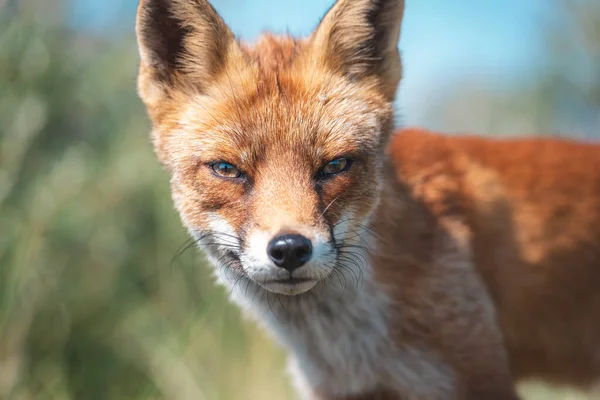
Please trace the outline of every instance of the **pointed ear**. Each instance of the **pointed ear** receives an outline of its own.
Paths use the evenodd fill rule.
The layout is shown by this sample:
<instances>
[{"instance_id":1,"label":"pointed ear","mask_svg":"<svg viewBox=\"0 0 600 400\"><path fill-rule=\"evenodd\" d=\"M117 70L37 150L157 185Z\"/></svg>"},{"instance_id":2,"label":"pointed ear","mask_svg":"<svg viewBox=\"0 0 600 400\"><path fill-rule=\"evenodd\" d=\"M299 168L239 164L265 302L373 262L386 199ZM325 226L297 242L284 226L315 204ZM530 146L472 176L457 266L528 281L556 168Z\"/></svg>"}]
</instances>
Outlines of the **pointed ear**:
<instances>
[{"instance_id":1,"label":"pointed ear","mask_svg":"<svg viewBox=\"0 0 600 400\"><path fill-rule=\"evenodd\" d=\"M338 0L327 13L316 30L313 37L313 45L315 50L320 56L323 62L335 71L343 73L353 79L363 79L369 77L377 77L386 96L393 100L402 72L402 67L398 47L405 0Z\"/></svg>"},{"instance_id":2,"label":"pointed ear","mask_svg":"<svg viewBox=\"0 0 600 400\"><path fill-rule=\"evenodd\" d=\"M166 90L178 85L193 85L197 88L206 87L214 76L221 70L232 53L241 55L241 51L232 33L211 5L205 0L140 0L137 12L136 31L141 60L138 82L141 97L146 101L155 100L163 95Z\"/></svg>"}]
</instances>

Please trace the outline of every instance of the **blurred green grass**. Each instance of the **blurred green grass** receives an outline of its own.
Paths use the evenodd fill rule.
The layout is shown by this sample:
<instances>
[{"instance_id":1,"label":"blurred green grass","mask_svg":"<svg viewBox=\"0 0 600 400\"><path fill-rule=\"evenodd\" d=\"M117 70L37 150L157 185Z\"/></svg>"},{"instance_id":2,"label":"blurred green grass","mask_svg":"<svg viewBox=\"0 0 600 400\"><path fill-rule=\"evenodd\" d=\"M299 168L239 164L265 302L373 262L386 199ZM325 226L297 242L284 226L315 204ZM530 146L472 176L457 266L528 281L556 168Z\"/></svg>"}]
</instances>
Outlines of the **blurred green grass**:
<instances>
[{"instance_id":1,"label":"blurred green grass","mask_svg":"<svg viewBox=\"0 0 600 400\"><path fill-rule=\"evenodd\" d=\"M65 28L56 1L0 2L0 63L0 398L13 400L78 399L210 399L292 399L284 368L283 354L251 323L245 322L236 308L226 303L226 292L215 286L200 254L193 247L177 255L188 239L172 206L169 193L168 178L155 159L147 135L149 128L145 113L134 89L137 64L136 46L131 35L104 40ZM574 394L533 386L524 388L528 399L581 399Z\"/></svg>"}]
</instances>

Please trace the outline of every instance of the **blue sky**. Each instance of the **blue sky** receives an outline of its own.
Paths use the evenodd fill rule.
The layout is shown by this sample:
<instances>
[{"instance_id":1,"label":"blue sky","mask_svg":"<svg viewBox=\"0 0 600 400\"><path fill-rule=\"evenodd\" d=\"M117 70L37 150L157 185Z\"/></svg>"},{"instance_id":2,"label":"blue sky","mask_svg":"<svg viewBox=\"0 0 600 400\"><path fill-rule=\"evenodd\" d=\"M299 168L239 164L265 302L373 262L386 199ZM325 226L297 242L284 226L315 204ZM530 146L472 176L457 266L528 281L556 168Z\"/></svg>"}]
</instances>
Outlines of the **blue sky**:
<instances>
[{"instance_id":1,"label":"blue sky","mask_svg":"<svg viewBox=\"0 0 600 400\"><path fill-rule=\"evenodd\" d=\"M516 81L520 77L533 72L540 66L540 42L543 25L551 15L548 9L549 0L406 0L406 10L400 47L404 58L405 72L399 102L407 123L421 123L419 115L424 103L430 100L437 88L441 89L447 83L465 76L473 77L493 85L495 81ZM244 40L251 40L264 30L304 35L310 32L333 0L213 0L212 3L235 33ZM72 19L78 27L99 32L108 32L116 26L132 31L137 0L73 0L71 11Z\"/></svg>"}]
</instances>

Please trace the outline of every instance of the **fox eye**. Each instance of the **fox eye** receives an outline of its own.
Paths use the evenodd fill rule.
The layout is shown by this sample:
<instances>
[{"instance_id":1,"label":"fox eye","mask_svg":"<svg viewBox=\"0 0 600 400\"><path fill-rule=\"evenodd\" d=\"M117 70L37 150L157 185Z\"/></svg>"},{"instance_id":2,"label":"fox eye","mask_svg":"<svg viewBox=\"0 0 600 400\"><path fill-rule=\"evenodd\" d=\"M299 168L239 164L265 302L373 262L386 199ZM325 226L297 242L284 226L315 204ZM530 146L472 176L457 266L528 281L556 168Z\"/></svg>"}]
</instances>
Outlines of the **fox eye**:
<instances>
[{"instance_id":1,"label":"fox eye","mask_svg":"<svg viewBox=\"0 0 600 400\"><path fill-rule=\"evenodd\" d=\"M352 160L345 158L340 158L332 161L325 165L320 172L320 175L323 177L334 175L345 171L349 169L352 163Z\"/></svg>"},{"instance_id":2,"label":"fox eye","mask_svg":"<svg viewBox=\"0 0 600 400\"><path fill-rule=\"evenodd\" d=\"M232 178L238 178L242 176L242 173L236 167L229 163L225 162L216 162L212 164L211 163L210 167L216 175L221 177Z\"/></svg>"}]
</instances>

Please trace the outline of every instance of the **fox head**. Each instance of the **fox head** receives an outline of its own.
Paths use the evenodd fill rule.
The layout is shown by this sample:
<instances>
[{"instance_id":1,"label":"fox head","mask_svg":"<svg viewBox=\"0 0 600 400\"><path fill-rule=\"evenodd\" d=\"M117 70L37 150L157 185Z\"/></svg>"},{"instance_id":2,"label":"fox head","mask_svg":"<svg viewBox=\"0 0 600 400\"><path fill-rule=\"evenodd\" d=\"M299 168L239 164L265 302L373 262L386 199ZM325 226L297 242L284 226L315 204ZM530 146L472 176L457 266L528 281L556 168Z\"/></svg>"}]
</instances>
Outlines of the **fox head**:
<instances>
[{"instance_id":1,"label":"fox head","mask_svg":"<svg viewBox=\"0 0 600 400\"><path fill-rule=\"evenodd\" d=\"M171 174L172 197L185 225L217 267L270 292L291 295L303 293L328 280L349 261L344 250L357 245L356 239L365 230L378 202L385 148L393 128L393 102L401 74L400 56L397 48L404 5L403 0L338 0L309 37L301 39L263 35L253 46L239 42L206 0L140 0L136 28L141 60L137 88L147 108L153 127L152 136L158 158Z\"/></svg>"}]
</instances>

